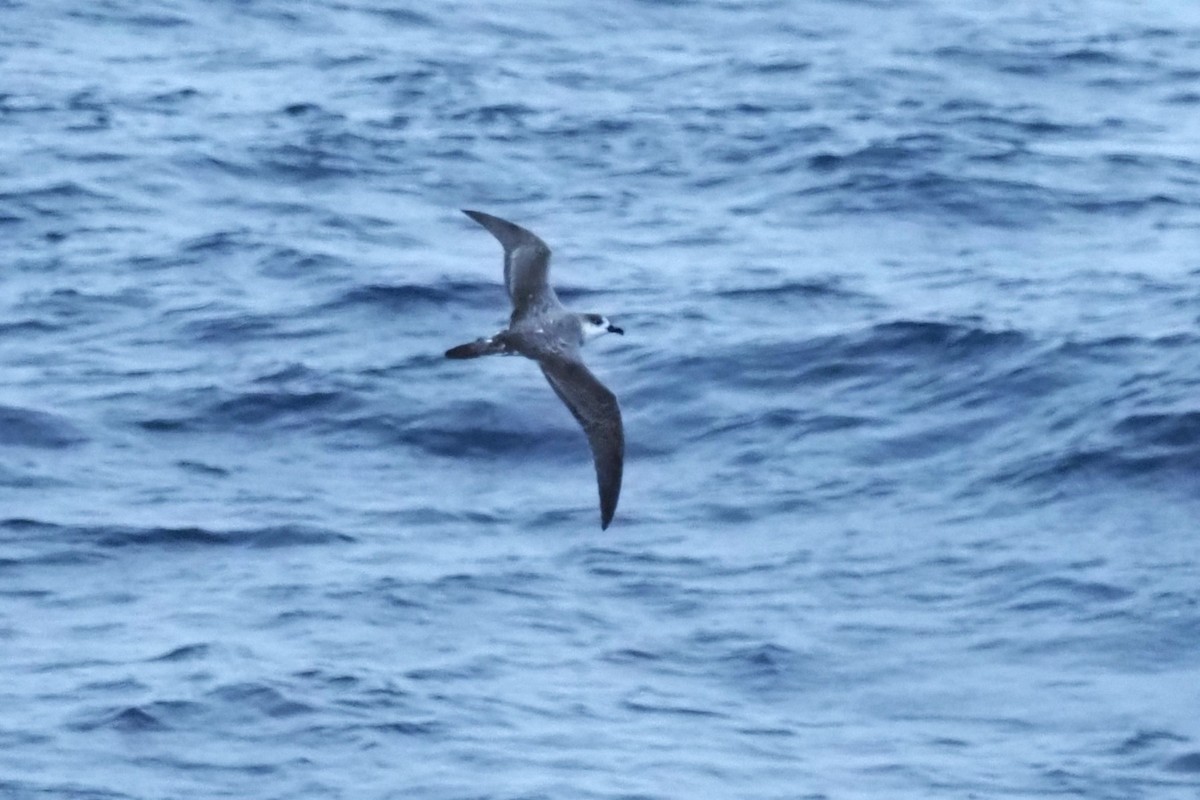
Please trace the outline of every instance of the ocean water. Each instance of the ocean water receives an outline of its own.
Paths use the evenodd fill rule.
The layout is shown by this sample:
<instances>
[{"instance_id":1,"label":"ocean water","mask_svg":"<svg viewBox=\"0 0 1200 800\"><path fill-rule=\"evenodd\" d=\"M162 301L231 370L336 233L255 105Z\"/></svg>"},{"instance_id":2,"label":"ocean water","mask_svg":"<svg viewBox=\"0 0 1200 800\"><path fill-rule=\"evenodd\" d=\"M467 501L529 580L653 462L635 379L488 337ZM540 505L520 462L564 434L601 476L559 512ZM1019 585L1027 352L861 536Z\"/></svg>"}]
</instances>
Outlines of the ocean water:
<instances>
[{"instance_id":1,"label":"ocean water","mask_svg":"<svg viewBox=\"0 0 1200 800\"><path fill-rule=\"evenodd\" d=\"M190 797L505 800L548 798L1196 798L1200 791L1200 5L1189 2L913 0L617 0L608 4L233 0L0 0L0 799L129 800ZM478 208L532 227L556 250L552 276L568 305L607 314L627 332L588 345L588 364L622 401L628 442L624 489L613 525L602 534L587 443L533 364L518 358L447 362L445 348L494 331L507 319L498 244L457 210Z\"/></svg>"}]
</instances>

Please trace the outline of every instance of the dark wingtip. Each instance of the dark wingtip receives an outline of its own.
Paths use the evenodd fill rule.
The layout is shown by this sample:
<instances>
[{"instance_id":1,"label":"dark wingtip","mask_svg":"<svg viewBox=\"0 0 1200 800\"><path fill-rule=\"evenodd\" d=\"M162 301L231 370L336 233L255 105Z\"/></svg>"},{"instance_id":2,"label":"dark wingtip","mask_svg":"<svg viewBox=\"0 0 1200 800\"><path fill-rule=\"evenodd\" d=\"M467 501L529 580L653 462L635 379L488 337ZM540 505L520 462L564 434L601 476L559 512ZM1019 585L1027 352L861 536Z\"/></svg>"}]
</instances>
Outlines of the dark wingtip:
<instances>
[{"instance_id":1,"label":"dark wingtip","mask_svg":"<svg viewBox=\"0 0 1200 800\"><path fill-rule=\"evenodd\" d=\"M480 211L469 209L460 209L464 214L477 223L490 230L498 223L509 225L513 224L494 216Z\"/></svg>"},{"instance_id":2,"label":"dark wingtip","mask_svg":"<svg viewBox=\"0 0 1200 800\"><path fill-rule=\"evenodd\" d=\"M463 213L490 232L502 245L506 252L521 245L533 244L549 253L549 249L542 240L530 231L510 221L479 211L467 209L461 209Z\"/></svg>"},{"instance_id":3,"label":"dark wingtip","mask_svg":"<svg viewBox=\"0 0 1200 800\"><path fill-rule=\"evenodd\" d=\"M487 349L484 342L478 341L464 344L451 348L445 352L445 357L449 359L468 359L477 357L486 353Z\"/></svg>"},{"instance_id":4,"label":"dark wingtip","mask_svg":"<svg viewBox=\"0 0 1200 800\"><path fill-rule=\"evenodd\" d=\"M601 525L602 531L608 528L615 514L616 506L616 498L613 499L610 505L602 501L601 508Z\"/></svg>"},{"instance_id":5,"label":"dark wingtip","mask_svg":"<svg viewBox=\"0 0 1200 800\"><path fill-rule=\"evenodd\" d=\"M472 220L486 229L493 232L494 225L493 221L498 219L490 215L476 210L466 209L461 209L462 212Z\"/></svg>"}]
</instances>

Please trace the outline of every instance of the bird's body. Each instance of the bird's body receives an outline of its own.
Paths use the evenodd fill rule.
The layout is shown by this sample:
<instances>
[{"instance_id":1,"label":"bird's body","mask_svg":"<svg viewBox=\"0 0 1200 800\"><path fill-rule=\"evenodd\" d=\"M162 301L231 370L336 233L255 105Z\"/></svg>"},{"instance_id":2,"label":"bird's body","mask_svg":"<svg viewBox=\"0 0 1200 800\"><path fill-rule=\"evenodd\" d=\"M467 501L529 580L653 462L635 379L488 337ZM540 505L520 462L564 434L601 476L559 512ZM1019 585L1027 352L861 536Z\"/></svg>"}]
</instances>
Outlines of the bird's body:
<instances>
[{"instance_id":1,"label":"bird's body","mask_svg":"<svg viewBox=\"0 0 1200 800\"><path fill-rule=\"evenodd\" d=\"M491 232L504 247L504 278L513 309L508 328L494 335L447 350L447 358L465 359L498 354L518 354L537 361L553 390L584 429L592 450L598 480L602 529L610 524L619 496L623 471L624 436L619 405L615 397L583 364L579 350L588 339L608 332L624 333L599 314L569 312L561 303L548 281L550 250L542 240L525 228L481 212L464 210L467 215Z\"/></svg>"}]
</instances>

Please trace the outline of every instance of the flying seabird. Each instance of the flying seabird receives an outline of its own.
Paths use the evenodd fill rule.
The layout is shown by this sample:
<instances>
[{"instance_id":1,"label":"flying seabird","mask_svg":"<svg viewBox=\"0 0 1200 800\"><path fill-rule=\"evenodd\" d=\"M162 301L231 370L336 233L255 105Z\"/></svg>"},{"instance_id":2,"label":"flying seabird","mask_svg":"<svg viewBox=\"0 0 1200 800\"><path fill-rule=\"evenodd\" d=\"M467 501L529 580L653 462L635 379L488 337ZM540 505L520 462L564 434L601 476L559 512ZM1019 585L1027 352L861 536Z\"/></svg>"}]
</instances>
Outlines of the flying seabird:
<instances>
[{"instance_id":1,"label":"flying seabird","mask_svg":"<svg viewBox=\"0 0 1200 800\"><path fill-rule=\"evenodd\" d=\"M448 359L467 359L496 354L507 355L518 354L537 361L552 389L584 429L592 451L598 482L602 530L609 526L617 505L623 473L624 435L619 405L615 395L590 372L581 359L580 348L589 339L607 333L625 333L601 314L570 312L564 307L548 282L550 249L536 234L505 220L477 211L464 209L464 213L487 230L501 243L504 251L504 280L513 309L508 328L493 335L449 349L445 354Z\"/></svg>"}]
</instances>

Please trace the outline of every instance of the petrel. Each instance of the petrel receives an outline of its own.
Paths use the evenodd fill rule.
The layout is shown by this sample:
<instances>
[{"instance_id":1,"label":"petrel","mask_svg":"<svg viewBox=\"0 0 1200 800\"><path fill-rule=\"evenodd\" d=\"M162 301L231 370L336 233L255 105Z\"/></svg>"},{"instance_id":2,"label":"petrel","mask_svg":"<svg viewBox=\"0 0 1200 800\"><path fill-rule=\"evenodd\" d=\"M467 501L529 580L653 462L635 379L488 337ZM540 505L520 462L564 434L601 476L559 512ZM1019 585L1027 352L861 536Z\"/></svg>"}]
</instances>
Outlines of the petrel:
<instances>
[{"instance_id":1,"label":"petrel","mask_svg":"<svg viewBox=\"0 0 1200 800\"><path fill-rule=\"evenodd\" d=\"M464 213L491 233L503 245L505 284L513 309L508 327L489 337L451 348L444 354L450 359L468 359L488 355L521 355L536 361L555 393L581 425L590 443L597 476L602 530L609 526L617 505L623 473L624 436L619 404L614 394L597 379L582 361L580 349L587 340L606 333L625 333L601 314L568 312L548 282L550 249L538 236L516 224L482 212L463 209Z\"/></svg>"}]
</instances>

